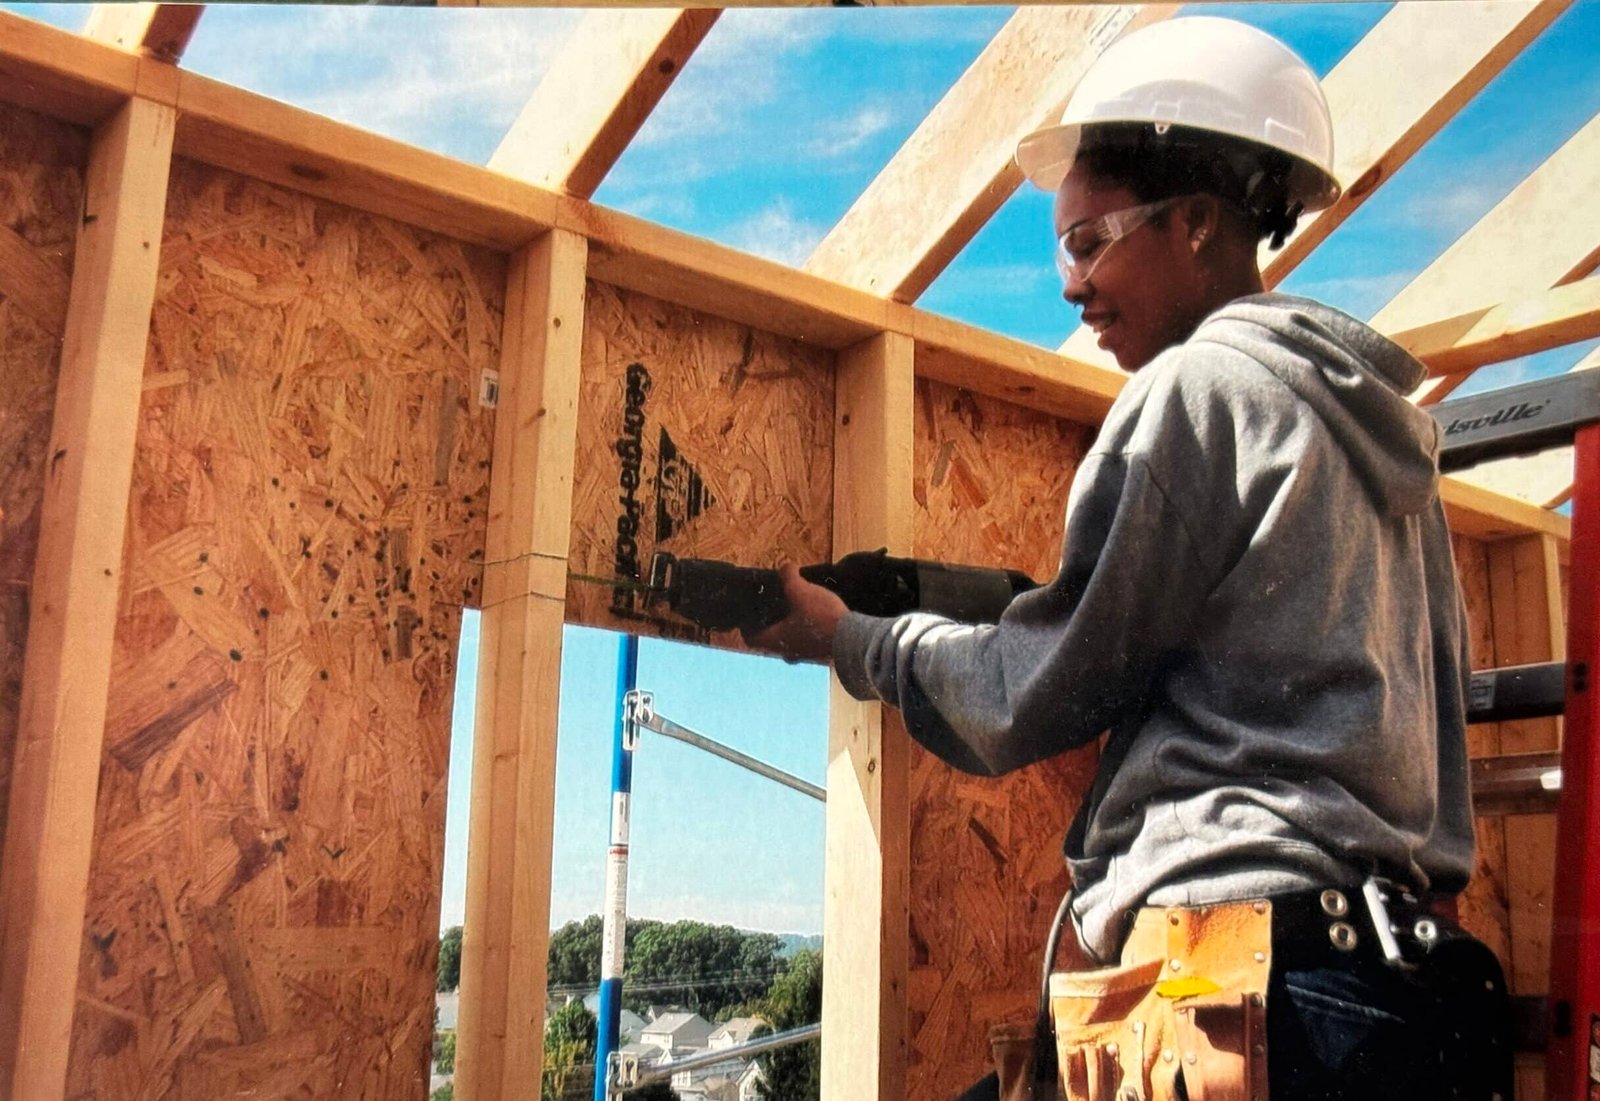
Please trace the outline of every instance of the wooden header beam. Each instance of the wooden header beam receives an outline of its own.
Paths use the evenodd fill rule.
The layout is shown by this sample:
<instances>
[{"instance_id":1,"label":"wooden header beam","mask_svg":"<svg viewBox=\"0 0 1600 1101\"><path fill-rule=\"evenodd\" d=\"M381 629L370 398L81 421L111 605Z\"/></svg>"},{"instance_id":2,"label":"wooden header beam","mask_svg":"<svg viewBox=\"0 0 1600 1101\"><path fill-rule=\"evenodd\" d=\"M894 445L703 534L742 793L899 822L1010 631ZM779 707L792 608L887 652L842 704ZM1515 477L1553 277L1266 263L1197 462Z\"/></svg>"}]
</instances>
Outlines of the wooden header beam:
<instances>
[{"instance_id":1,"label":"wooden header beam","mask_svg":"<svg viewBox=\"0 0 1600 1101\"><path fill-rule=\"evenodd\" d=\"M1058 119L1073 88L1106 47L1127 30L1158 21L1177 9L1171 5L1083 8L1023 7L1012 17L802 265L810 273L901 302L915 301L1024 181L1013 159L1017 142L1024 134Z\"/></svg>"},{"instance_id":2,"label":"wooden header beam","mask_svg":"<svg viewBox=\"0 0 1600 1101\"><path fill-rule=\"evenodd\" d=\"M83 34L90 39L107 43L123 50L142 54L173 65L180 59L190 40L205 9L203 4L99 3L92 9Z\"/></svg>"},{"instance_id":3,"label":"wooden header beam","mask_svg":"<svg viewBox=\"0 0 1600 1101\"><path fill-rule=\"evenodd\" d=\"M662 9L647 11L593 11L585 15L489 161L488 168L546 188L586 199L594 193L714 24L720 11L713 9Z\"/></svg>"}]
</instances>

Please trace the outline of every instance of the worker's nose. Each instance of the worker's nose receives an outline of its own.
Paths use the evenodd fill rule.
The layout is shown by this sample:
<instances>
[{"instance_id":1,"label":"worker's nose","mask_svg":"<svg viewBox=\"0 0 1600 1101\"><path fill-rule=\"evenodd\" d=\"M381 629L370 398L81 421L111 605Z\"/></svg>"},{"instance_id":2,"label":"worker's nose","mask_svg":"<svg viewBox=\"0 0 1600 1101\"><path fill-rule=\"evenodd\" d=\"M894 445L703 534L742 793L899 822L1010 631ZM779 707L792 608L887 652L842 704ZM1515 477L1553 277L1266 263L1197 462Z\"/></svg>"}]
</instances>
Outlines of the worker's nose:
<instances>
[{"instance_id":1,"label":"worker's nose","mask_svg":"<svg viewBox=\"0 0 1600 1101\"><path fill-rule=\"evenodd\" d=\"M1065 301L1080 308L1086 305L1092 298L1094 294L1092 284L1079 278L1075 272L1067 275L1062 294Z\"/></svg>"}]
</instances>

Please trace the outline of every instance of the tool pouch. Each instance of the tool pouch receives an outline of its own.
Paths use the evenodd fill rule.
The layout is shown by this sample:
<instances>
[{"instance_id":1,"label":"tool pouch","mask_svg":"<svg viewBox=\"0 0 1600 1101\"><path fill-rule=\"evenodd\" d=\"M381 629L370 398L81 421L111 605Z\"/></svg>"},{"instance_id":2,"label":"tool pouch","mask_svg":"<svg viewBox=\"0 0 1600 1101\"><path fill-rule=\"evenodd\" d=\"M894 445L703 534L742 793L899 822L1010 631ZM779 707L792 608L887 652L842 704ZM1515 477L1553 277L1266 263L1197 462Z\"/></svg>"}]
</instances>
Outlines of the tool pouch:
<instances>
[{"instance_id":1,"label":"tool pouch","mask_svg":"<svg viewBox=\"0 0 1600 1101\"><path fill-rule=\"evenodd\" d=\"M1271 910L1268 902L1255 901L1194 908L1147 908L1139 912L1118 966L1089 971L1052 973L1050 995L1062 1091L1069 1101L1165 1101L1184 1096L1193 1101L1264 1101L1267 1089L1265 999L1271 964ZM1179 1095L1176 1084L1181 1073L1185 1092Z\"/></svg>"}]
</instances>

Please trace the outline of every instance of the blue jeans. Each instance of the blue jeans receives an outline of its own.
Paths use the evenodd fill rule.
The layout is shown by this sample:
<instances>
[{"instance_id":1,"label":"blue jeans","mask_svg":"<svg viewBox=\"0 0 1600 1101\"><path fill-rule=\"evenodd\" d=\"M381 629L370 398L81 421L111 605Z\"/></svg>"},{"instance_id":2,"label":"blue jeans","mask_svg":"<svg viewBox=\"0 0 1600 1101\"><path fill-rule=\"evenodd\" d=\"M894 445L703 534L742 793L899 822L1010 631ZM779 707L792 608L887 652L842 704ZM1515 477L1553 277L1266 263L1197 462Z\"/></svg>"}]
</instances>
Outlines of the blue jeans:
<instances>
[{"instance_id":1,"label":"blue jeans","mask_svg":"<svg viewBox=\"0 0 1600 1101\"><path fill-rule=\"evenodd\" d=\"M1486 946L1464 934L1439 945L1415 971L1394 970L1373 954L1299 962L1274 968L1267 1003L1269 1085L1273 1101L1423 1101L1512 1100L1513 1058L1509 1005L1501 966Z\"/></svg>"}]
</instances>

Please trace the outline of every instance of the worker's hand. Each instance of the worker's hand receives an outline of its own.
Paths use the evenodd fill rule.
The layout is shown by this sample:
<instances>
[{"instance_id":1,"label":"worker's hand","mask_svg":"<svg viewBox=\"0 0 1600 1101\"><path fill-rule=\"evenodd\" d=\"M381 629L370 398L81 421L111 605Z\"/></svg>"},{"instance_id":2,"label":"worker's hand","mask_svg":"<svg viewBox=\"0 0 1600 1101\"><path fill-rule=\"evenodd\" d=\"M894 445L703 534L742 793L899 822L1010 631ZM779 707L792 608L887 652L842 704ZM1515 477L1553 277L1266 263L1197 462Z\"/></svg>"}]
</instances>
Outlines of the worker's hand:
<instances>
[{"instance_id":1,"label":"worker's hand","mask_svg":"<svg viewBox=\"0 0 1600 1101\"><path fill-rule=\"evenodd\" d=\"M745 642L756 649L775 653L790 661L806 660L827 662L831 660L833 637L839 622L848 610L839 596L827 588L805 581L794 563L786 563L779 568L785 597L790 610L786 618L758 632L744 634Z\"/></svg>"}]
</instances>

